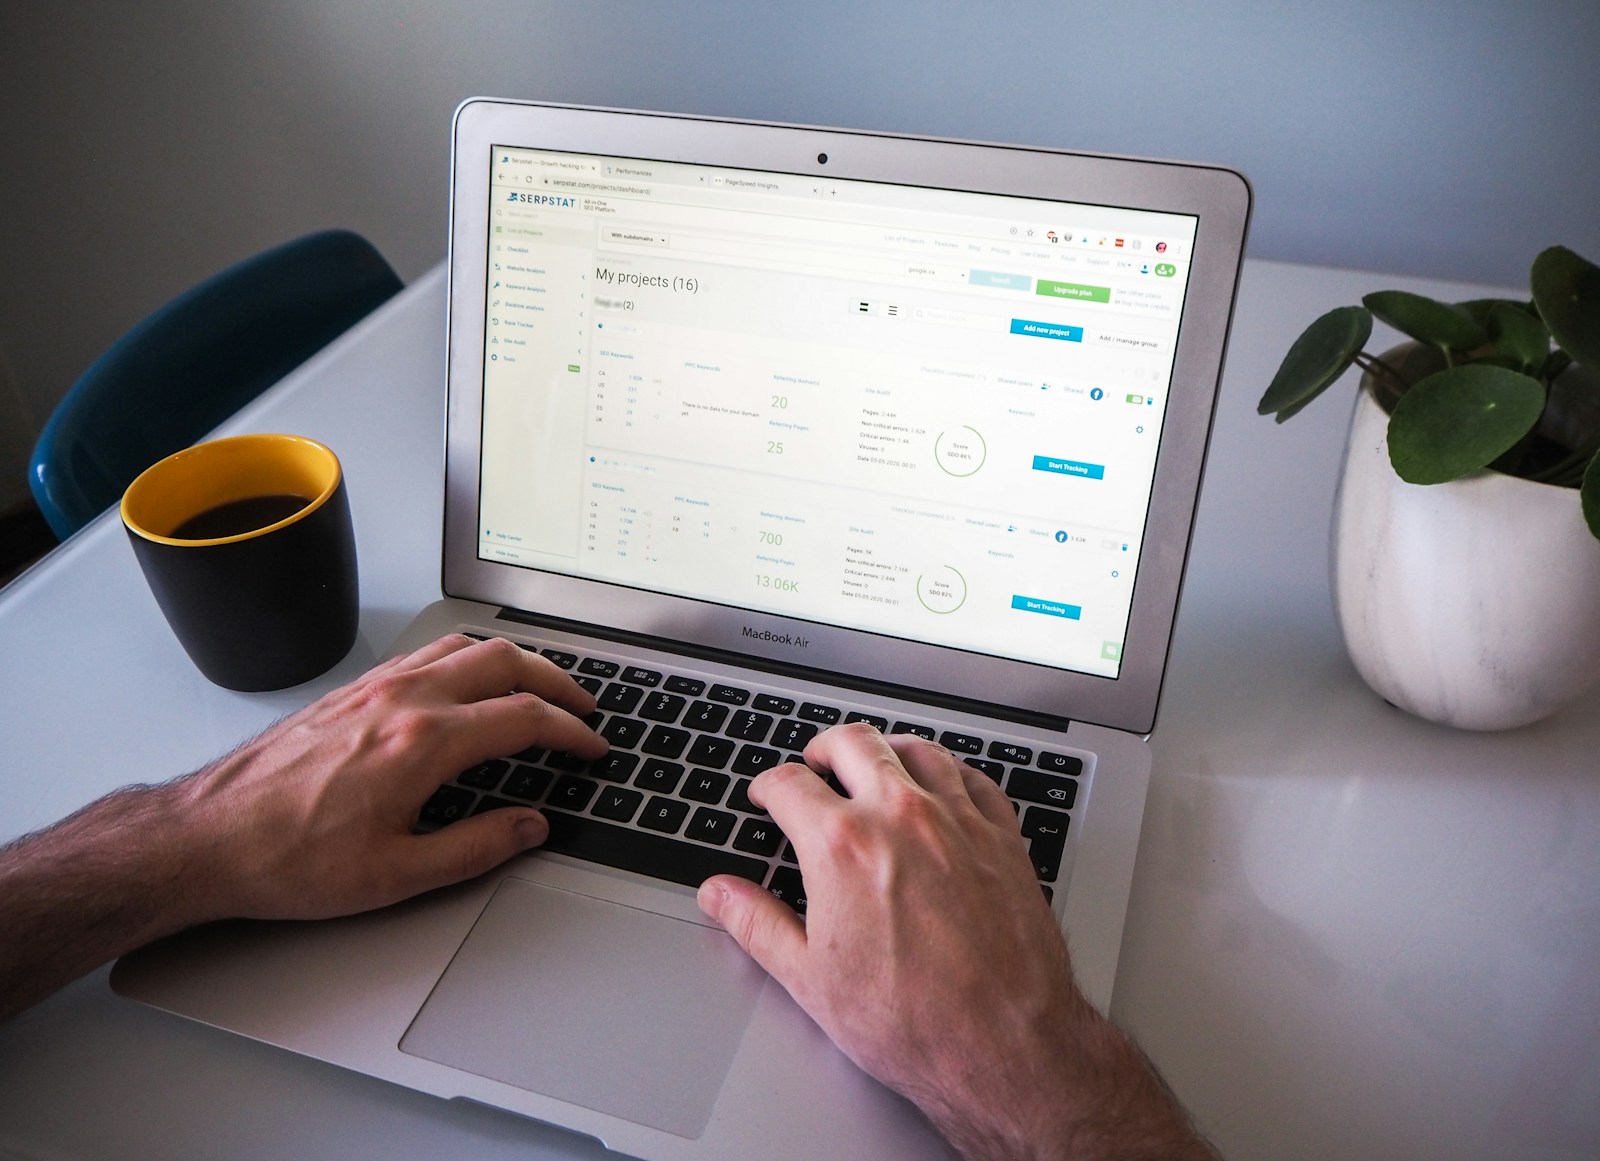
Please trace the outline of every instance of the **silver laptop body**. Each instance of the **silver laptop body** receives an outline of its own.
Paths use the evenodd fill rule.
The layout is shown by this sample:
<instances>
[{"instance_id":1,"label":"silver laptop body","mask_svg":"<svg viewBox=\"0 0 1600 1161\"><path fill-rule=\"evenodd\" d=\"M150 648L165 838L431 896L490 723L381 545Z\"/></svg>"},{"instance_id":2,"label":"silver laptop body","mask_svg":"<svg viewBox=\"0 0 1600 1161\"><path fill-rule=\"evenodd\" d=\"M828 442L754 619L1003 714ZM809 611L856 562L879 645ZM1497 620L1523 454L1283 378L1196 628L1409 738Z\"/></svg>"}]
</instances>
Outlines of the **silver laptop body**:
<instances>
[{"instance_id":1,"label":"silver laptop body","mask_svg":"<svg viewBox=\"0 0 1600 1161\"><path fill-rule=\"evenodd\" d=\"M586 805L571 798L587 775L530 753L462 778L431 818L438 825L499 795L543 802L576 853L535 852L482 879L380 912L322 924L218 924L124 958L112 977L118 992L157 1007L438 1096L487 1103L589 1135L644 1158L929 1157L942 1148L914 1109L858 1071L695 905L693 885L623 868L629 833L668 861L660 825L591 812L648 796L671 764L649 747L692 741L685 782L710 789L678 810L678 840L705 819L694 859L727 859L796 904L798 872L756 814L731 806L741 777L792 755L801 730L855 717L948 739L1009 789L1026 821L1044 819L1041 875L1089 998L1109 1007L1149 773L1149 749L1250 210L1244 179L1220 168L833 130L475 99L457 110L452 154L444 591L395 644L398 653L452 630L507 636L560 660L618 707L632 681L646 706L721 716L750 735L714 744L657 716L627 738L644 761Z\"/></svg>"}]
</instances>

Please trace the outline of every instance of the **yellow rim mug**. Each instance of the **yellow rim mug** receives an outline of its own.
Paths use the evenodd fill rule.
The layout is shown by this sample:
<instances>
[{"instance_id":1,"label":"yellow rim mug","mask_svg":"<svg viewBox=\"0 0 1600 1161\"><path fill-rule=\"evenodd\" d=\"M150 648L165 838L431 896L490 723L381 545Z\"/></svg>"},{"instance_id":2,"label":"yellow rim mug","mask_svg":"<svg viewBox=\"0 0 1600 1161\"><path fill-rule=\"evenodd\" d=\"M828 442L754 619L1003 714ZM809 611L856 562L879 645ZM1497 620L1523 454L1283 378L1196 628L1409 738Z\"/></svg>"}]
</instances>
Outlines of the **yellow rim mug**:
<instances>
[{"instance_id":1,"label":"yellow rim mug","mask_svg":"<svg viewBox=\"0 0 1600 1161\"><path fill-rule=\"evenodd\" d=\"M291 434L259 434L222 438L179 451L147 469L126 489L119 509L135 555L165 617L190 658L208 679L228 689L263 692L301 684L327 671L348 653L356 637L359 614L358 578L353 530L341 465L332 451L319 442Z\"/></svg>"}]
</instances>

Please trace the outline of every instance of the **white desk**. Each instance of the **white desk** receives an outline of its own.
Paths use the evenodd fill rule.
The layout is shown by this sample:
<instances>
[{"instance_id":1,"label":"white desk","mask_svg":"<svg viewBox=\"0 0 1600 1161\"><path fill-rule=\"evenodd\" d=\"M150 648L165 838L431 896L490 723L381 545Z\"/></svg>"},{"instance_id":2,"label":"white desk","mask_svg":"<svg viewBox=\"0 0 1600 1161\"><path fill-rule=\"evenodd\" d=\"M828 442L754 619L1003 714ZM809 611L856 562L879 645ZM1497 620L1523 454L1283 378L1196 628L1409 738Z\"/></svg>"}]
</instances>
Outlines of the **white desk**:
<instances>
[{"instance_id":1,"label":"white desk","mask_svg":"<svg viewBox=\"0 0 1600 1161\"><path fill-rule=\"evenodd\" d=\"M1280 429L1253 409L1289 341L1316 313L1388 284L1466 298L1473 288L1254 262L1247 266L1169 680L1155 737L1156 763L1114 1005L1231 1161L1287 1158L1594 1158L1600 1142L1600 695L1532 728L1497 736L1462 735L1403 716L1368 693L1347 661L1332 618L1325 573L1328 514L1352 392L1348 385ZM443 281L437 270L230 423L229 430L291 430L327 441L345 459L360 546L363 630L354 654L328 677L295 693L241 696L211 687L190 666L162 621L113 517L103 518L0 596L0 840L48 823L115 786L192 769L311 696L354 676L381 655L414 610L436 595L440 484ZM152 1012L111 996L101 971L0 1029L0 1157L603 1157L594 1144L496 1112L440 1102Z\"/></svg>"}]
</instances>

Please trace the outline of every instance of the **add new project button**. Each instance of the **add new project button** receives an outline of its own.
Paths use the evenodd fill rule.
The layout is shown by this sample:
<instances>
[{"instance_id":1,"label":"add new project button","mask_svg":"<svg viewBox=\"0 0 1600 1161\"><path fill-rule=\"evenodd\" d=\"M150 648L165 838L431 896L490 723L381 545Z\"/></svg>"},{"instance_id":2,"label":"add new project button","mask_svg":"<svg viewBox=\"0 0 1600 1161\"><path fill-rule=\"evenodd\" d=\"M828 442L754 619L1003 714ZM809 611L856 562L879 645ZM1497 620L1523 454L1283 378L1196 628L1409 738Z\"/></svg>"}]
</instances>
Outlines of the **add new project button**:
<instances>
[{"instance_id":1,"label":"add new project button","mask_svg":"<svg viewBox=\"0 0 1600 1161\"><path fill-rule=\"evenodd\" d=\"M1010 325L1010 333L1014 335L1022 335L1074 342L1083 342L1083 327L1032 321L1013 318Z\"/></svg>"},{"instance_id":2,"label":"add new project button","mask_svg":"<svg viewBox=\"0 0 1600 1161\"><path fill-rule=\"evenodd\" d=\"M1060 602L1050 601L1019 595L1013 595L1011 609L1076 620L1081 618L1081 607Z\"/></svg>"},{"instance_id":3,"label":"add new project button","mask_svg":"<svg viewBox=\"0 0 1600 1161\"><path fill-rule=\"evenodd\" d=\"M1104 478L1105 469L1103 465L1036 455L1033 459L1032 466L1034 470L1063 474L1098 480Z\"/></svg>"}]
</instances>

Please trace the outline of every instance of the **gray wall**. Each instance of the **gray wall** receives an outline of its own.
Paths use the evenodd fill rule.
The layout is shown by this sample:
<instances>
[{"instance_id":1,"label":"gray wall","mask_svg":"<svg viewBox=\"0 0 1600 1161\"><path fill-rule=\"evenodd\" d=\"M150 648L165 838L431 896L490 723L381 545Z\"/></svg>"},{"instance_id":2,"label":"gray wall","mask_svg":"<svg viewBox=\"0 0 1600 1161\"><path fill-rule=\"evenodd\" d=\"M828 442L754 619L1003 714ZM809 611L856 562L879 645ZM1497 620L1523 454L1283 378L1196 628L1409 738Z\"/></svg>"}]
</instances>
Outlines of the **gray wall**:
<instances>
[{"instance_id":1,"label":"gray wall","mask_svg":"<svg viewBox=\"0 0 1600 1161\"><path fill-rule=\"evenodd\" d=\"M409 280L443 257L449 116L459 99L480 93L1012 141L1223 162L1247 172L1258 194L1251 252L1254 256L1520 285L1535 251L1558 240L1600 260L1600 5L1591 0L1300 3L1152 0L1077 5L1026 0L902 3L832 0L502 0L473 4L401 0L168 0L160 3L0 0L0 424L38 423L97 351L166 298L233 260L302 231L342 223L369 235Z\"/></svg>"}]
</instances>

